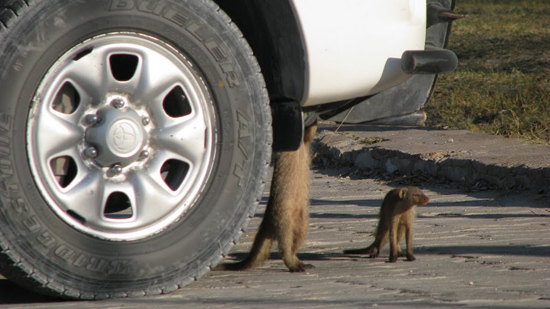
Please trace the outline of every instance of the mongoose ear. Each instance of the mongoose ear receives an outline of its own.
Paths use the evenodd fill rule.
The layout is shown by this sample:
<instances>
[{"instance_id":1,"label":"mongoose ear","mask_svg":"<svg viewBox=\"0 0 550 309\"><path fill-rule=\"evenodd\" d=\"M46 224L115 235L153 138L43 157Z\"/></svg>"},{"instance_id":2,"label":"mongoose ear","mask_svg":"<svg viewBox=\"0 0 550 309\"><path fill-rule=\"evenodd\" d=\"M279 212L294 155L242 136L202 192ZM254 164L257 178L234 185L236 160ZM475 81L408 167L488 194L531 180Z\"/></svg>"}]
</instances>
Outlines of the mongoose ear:
<instances>
[{"instance_id":1,"label":"mongoose ear","mask_svg":"<svg viewBox=\"0 0 550 309\"><path fill-rule=\"evenodd\" d=\"M401 188L400 190L399 188L398 195L400 199L404 199L407 195L407 189L405 188Z\"/></svg>"}]
</instances>

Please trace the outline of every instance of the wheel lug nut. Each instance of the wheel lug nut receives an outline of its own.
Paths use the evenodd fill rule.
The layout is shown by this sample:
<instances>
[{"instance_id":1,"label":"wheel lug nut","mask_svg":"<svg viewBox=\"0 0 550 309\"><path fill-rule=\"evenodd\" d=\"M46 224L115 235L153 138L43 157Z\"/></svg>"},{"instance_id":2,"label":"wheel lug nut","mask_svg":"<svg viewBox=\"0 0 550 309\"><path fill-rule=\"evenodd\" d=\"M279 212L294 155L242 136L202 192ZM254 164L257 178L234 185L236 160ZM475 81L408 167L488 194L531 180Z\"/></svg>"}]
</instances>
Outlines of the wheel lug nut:
<instances>
[{"instance_id":1,"label":"wheel lug nut","mask_svg":"<svg viewBox=\"0 0 550 309\"><path fill-rule=\"evenodd\" d=\"M125 105L125 104L124 100L120 99L121 98L116 98L111 101L111 106L112 106L117 109L120 109L124 107Z\"/></svg>"},{"instance_id":2,"label":"wheel lug nut","mask_svg":"<svg viewBox=\"0 0 550 309\"><path fill-rule=\"evenodd\" d=\"M149 125L151 123L151 119L149 117L146 117L142 118L142 124L145 126Z\"/></svg>"},{"instance_id":3,"label":"wheel lug nut","mask_svg":"<svg viewBox=\"0 0 550 309\"><path fill-rule=\"evenodd\" d=\"M114 164L110 169L109 171L111 175L118 175L122 173L122 166L119 164Z\"/></svg>"},{"instance_id":4,"label":"wheel lug nut","mask_svg":"<svg viewBox=\"0 0 550 309\"><path fill-rule=\"evenodd\" d=\"M87 114L85 118L85 122L88 126L92 126L97 124L99 121L99 117L95 114Z\"/></svg>"},{"instance_id":5,"label":"wheel lug nut","mask_svg":"<svg viewBox=\"0 0 550 309\"><path fill-rule=\"evenodd\" d=\"M88 158L94 158L98 156L98 154L97 149L93 147L90 147L86 149L84 153Z\"/></svg>"},{"instance_id":6,"label":"wheel lug nut","mask_svg":"<svg viewBox=\"0 0 550 309\"><path fill-rule=\"evenodd\" d=\"M141 152L140 155L139 159L142 160L143 160L149 157L150 155L149 151L145 150Z\"/></svg>"}]
</instances>

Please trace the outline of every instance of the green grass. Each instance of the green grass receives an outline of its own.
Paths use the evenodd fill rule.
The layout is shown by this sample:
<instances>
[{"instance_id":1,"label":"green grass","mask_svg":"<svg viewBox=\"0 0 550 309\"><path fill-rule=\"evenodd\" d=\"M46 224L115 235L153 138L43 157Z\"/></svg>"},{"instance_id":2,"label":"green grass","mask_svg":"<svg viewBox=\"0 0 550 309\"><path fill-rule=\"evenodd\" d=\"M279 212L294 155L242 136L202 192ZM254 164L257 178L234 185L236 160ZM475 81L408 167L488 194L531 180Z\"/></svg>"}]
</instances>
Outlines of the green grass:
<instances>
[{"instance_id":1,"label":"green grass","mask_svg":"<svg viewBox=\"0 0 550 309\"><path fill-rule=\"evenodd\" d=\"M454 23L448 48L454 51L459 59L459 68L453 73L440 76L433 96L425 108L428 115L427 126L443 126L455 129L467 129L473 131L522 138L538 143L550 144L550 0L457 0L455 12L467 14L467 18Z\"/></svg>"}]
</instances>

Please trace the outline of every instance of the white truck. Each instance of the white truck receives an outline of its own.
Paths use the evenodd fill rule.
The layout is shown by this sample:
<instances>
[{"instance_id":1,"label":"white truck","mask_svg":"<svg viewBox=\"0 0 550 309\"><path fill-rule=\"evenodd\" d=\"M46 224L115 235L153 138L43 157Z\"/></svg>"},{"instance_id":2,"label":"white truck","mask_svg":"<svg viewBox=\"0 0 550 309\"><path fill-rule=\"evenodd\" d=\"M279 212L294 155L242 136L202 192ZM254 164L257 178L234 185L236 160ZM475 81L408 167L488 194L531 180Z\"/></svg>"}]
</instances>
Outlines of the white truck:
<instances>
[{"instance_id":1,"label":"white truck","mask_svg":"<svg viewBox=\"0 0 550 309\"><path fill-rule=\"evenodd\" d=\"M348 122L405 120L418 113L430 94L436 74L452 71L456 66L456 56L445 48L455 0L281 0L0 0L0 274L21 285L45 294L80 299L100 299L168 293L196 280L216 265L238 239L261 198L272 151L297 149L301 140L304 124L318 117L339 119L348 108L357 105Z\"/></svg>"}]
</instances>

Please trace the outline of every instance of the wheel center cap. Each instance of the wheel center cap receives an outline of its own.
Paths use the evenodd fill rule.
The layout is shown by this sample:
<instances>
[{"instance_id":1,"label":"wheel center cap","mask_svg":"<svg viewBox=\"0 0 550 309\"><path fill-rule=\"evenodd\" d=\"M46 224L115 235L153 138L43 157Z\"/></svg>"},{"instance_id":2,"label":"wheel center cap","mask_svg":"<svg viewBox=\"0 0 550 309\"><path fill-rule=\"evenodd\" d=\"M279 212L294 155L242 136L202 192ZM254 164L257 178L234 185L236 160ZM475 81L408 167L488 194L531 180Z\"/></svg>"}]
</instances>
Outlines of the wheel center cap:
<instances>
[{"instance_id":1,"label":"wheel center cap","mask_svg":"<svg viewBox=\"0 0 550 309\"><path fill-rule=\"evenodd\" d=\"M107 133L106 143L109 150L114 154L121 157L128 157L137 153L142 148L143 134L142 129L133 121L130 119L119 119L111 125Z\"/></svg>"},{"instance_id":2,"label":"wheel center cap","mask_svg":"<svg viewBox=\"0 0 550 309\"><path fill-rule=\"evenodd\" d=\"M147 145L148 135L142 124L142 118L132 109L121 110L108 107L98 111L97 115L99 122L86 130L86 142L92 147L97 150L97 156L92 159L103 167L108 167L114 164L118 164L126 166L138 160L143 149Z\"/></svg>"}]
</instances>

